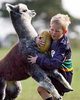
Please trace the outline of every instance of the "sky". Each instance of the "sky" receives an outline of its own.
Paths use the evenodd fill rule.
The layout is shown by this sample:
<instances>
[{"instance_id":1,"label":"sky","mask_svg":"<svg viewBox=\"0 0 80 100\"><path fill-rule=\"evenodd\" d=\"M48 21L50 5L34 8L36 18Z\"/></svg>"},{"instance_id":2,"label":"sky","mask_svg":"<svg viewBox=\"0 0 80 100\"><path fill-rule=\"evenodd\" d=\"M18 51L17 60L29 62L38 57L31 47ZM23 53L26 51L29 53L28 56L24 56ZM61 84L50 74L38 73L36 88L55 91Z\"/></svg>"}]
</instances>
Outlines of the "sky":
<instances>
[{"instance_id":1,"label":"sky","mask_svg":"<svg viewBox=\"0 0 80 100\"><path fill-rule=\"evenodd\" d=\"M80 0L62 0L63 8L67 10L70 14L76 18L79 18L80 20Z\"/></svg>"},{"instance_id":2,"label":"sky","mask_svg":"<svg viewBox=\"0 0 80 100\"><path fill-rule=\"evenodd\" d=\"M9 2L10 1L11 2L16 0L0 0L0 9L1 7L3 2Z\"/></svg>"},{"instance_id":3,"label":"sky","mask_svg":"<svg viewBox=\"0 0 80 100\"><path fill-rule=\"evenodd\" d=\"M64 9L68 11L70 14L76 18L79 18L80 20L80 0L62 0L62 4ZM6 35L13 31L14 33L15 31L10 21L5 20L7 19L0 18L0 38L5 38ZM4 2L11 2L15 0L0 0L0 7L1 7L2 2L6 1Z\"/></svg>"}]
</instances>

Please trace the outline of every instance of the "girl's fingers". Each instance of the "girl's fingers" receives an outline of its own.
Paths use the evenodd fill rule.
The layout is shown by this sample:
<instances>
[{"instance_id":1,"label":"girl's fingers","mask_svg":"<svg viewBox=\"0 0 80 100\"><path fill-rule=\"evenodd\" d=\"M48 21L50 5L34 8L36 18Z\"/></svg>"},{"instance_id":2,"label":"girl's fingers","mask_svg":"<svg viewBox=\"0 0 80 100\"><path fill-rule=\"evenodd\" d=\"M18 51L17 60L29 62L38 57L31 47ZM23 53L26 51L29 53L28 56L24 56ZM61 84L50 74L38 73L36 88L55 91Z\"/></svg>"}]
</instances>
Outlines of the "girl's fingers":
<instances>
[{"instance_id":1,"label":"girl's fingers","mask_svg":"<svg viewBox=\"0 0 80 100\"><path fill-rule=\"evenodd\" d=\"M31 58L33 56L29 55L28 54L28 58Z\"/></svg>"},{"instance_id":2,"label":"girl's fingers","mask_svg":"<svg viewBox=\"0 0 80 100\"><path fill-rule=\"evenodd\" d=\"M29 55L27 59L30 63L31 60L32 58L33 57Z\"/></svg>"}]
</instances>

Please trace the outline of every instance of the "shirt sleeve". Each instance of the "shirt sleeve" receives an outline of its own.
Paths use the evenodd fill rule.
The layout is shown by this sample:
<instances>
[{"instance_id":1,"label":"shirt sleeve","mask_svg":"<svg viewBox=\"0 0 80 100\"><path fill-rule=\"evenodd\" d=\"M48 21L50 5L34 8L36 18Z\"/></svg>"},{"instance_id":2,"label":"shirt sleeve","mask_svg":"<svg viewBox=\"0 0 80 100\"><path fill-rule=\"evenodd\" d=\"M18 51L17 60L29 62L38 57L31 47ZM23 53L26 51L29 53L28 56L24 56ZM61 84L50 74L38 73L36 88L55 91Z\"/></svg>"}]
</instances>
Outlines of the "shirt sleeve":
<instances>
[{"instance_id":1,"label":"shirt sleeve","mask_svg":"<svg viewBox=\"0 0 80 100\"><path fill-rule=\"evenodd\" d=\"M66 45L61 44L58 49L59 50L55 51L55 53L53 57L49 57L43 56L43 57L39 55L36 62L39 66L40 64L40 67L44 69L53 70L59 68L62 64L65 58Z\"/></svg>"}]
</instances>

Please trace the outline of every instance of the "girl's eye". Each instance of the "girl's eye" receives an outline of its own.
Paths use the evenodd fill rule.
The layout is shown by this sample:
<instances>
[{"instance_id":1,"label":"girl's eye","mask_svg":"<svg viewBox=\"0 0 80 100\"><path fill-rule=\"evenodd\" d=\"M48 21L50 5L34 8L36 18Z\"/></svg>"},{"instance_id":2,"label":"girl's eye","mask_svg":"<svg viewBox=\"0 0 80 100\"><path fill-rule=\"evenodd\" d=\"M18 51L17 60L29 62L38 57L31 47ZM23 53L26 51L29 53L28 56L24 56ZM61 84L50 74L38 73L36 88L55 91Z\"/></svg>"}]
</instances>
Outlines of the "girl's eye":
<instances>
[{"instance_id":1,"label":"girl's eye","mask_svg":"<svg viewBox=\"0 0 80 100\"><path fill-rule=\"evenodd\" d=\"M39 39L42 39L42 37L39 37Z\"/></svg>"},{"instance_id":2,"label":"girl's eye","mask_svg":"<svg viewBox=\"0 0 80 100\"><path fill-rule=\"evenodd\" d=\"M54 31L54 29L51 29L51 31Z\"/></svg>"}]
</instances>

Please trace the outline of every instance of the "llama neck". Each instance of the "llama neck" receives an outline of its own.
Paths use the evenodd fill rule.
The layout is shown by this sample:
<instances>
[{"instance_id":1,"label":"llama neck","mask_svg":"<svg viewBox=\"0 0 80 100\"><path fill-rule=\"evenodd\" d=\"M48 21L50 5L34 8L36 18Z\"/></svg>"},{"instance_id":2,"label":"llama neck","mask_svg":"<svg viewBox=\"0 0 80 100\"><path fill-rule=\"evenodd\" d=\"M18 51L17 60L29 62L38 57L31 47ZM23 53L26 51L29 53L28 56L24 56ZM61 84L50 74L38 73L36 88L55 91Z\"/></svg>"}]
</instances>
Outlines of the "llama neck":
<instances>
[{"instance_id":1,"label":"llama neck","mask_svg":"<svg viewBox=\"0 0 80 100\"><path fill-rule=\"evenodd\" d=\"M25 28L27 36L27 37L32 38L36 37L38 35L36 31L32 25L31 23L25 23L26 27Z\"/></svg>"},{"instance_id":2,"label":"llama neck","mask_svg":"<svg viewBox=\"0 0 80 100\"><path fill-rule=\"evenodd\" d=\"M13 20L13 24L16 31L20 40L23 39L28 39L26 40L33 38L37 36L37 33L33 26L32 26L31 22L26 20L27 21L19 19L14 22Z\"/></svg>"}]
</instances>

